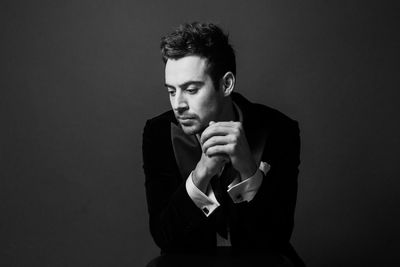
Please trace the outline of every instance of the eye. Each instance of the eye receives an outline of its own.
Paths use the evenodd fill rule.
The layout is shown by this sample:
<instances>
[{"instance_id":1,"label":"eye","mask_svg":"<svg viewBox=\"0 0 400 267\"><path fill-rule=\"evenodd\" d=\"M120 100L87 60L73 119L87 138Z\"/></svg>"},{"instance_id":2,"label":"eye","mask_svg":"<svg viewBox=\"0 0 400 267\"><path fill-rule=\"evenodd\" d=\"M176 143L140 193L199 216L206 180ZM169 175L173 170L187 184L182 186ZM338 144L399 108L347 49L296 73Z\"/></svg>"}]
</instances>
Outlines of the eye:
<instances>
[{"instance_id":1,"label":"eye","mask_svg":"<svg viewBox=\"0 0 400 267\"><path fill-rule=\"evenodd\" d=\"M174 96L175 94L175 90L168 90L168 94L171 96Z\"/></svg>"},{"instance_id":2,"label":"eye","mask_svg":"<svg viewBox=\"0 0 400 267\"><path fill-rule=\"evenodd\" d=\"M200 89L196 88L187 88L186 90L189 94L193 94L198 93L196 92Z\"/></svg>"}]
</instances>

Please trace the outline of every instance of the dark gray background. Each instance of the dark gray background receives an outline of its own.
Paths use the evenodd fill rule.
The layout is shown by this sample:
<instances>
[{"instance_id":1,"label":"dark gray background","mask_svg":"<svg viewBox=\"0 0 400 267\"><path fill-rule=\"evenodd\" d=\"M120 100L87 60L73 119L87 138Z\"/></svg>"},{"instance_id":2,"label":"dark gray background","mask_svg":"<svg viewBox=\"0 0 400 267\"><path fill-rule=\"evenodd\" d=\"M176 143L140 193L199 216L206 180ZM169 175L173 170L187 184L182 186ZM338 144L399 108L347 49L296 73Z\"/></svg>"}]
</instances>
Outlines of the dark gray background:
<instances>
[{"instance_id":1,"label":"dark gray background","mask_svg":"<svg viewBox=\"0 0 400 267\"><path fill-rule=\"evenodd\" d=\"M163 68L158 49L160 37L182 22L196 20L217 22L230 33L238 58L237 90L252 100L277 108L300 122L302 138L302 160L296 222L292 242L309 266L399 266L399 183L400 173L398 155L400 150L399 105L399 36L395 18L400 12L394 5L369 1L263 1L226 1L190 3L186 1L0 1L1 66L0 93L0 266L142 266L158 253L148 231L141 152L141 136L145 120L169 109L167 94L163 86Z\"/></svg>"}]
</instances>

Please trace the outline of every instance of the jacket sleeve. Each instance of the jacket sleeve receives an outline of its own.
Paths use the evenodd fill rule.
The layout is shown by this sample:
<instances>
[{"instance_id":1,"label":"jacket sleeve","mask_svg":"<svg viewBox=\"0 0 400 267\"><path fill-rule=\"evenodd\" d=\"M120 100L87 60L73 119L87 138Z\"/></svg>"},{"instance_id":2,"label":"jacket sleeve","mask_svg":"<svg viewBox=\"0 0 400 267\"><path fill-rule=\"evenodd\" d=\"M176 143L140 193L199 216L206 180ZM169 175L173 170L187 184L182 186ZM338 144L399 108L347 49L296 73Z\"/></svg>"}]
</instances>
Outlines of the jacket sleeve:
<instances>
[{"instance_id":1,"label":"jacket sleeve","mask_svg":"<svg viewBox=\"0 0 400 267\"><path fill-rule=\"evenodd\" d=\"M288 244L292 233L294 222L294 216L297 193L297 187L298 167L300 163L300 140L298 123L291 120L271 134L265 147L262 160L268 162L271 166L267 174L263 176L263 181L257 193L252 201L237 204L237 211L239 223L239 228L237 233L241 240L247 240L243 243L250 243L254 245L254 248L262 248L268 246L275 248L284 248Z\"/></svg>"},{"instance_id":2,"label":"jacket sleeve","mask_svg":"<svg viewBox=\"0 0 400 267\"><path fill-rule=\"evenodd\" d=\"M145 185L149 216L150 232L155 242L164 252L192 250L209 246L212 238L211 231L209 231L209 220L194 203L188 194L185 186L186 176L184 180L180 174L176 164L170 137L170 125L159 125L150 120L146 122L143 134L142 153L143 151L143 165L145 176Z\"/></svg>"}]
</instances>

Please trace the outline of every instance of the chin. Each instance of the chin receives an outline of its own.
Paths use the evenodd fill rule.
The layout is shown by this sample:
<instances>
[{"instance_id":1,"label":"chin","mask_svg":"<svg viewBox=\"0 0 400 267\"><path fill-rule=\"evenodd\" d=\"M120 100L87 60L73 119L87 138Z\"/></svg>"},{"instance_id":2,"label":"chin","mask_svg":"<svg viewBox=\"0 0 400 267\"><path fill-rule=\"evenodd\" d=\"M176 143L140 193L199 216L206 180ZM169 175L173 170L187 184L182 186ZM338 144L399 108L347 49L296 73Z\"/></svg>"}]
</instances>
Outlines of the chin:
<instances>
[{"instance_id":1,"label":"chin","mask_svg":"<svg viewBox=\"0 0 400 267\"><path fill-rule=\"evenodd\" d=\"M190 127L182 127L182 131L183 130L185 134L190 135L194 135L198 133L199 133L198 129Z\"/></svg>"},{"instance_id":2,"label":"chin","mask_svg":"<svg viewBox=\"0 0 400 267\"><path fill-rule=\"evenodd\" d=\"M200 128L195 125L191 126L187 126L181 125L181 127L185 134L190 135L194 135L202 132Z\"/></svg>"}]
</instances>

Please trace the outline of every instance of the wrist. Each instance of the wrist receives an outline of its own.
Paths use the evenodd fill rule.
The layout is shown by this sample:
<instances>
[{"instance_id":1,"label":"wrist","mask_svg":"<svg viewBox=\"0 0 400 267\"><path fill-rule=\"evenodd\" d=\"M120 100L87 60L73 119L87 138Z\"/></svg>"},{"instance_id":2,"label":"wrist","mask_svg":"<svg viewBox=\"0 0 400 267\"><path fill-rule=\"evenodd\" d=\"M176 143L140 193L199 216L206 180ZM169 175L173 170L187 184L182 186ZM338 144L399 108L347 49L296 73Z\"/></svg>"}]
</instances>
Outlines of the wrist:
<instances>
[{"instance_id":1,"label":"wrist","mask_svg":"<svg viewBox=\"0 0 400 267\"><path fill-rule=\"evenodd\" d=\"M204 193L205 193L209 183L210 178L207 176L205 171L200 169L201 168L196 167L195 170L192 171L192 180L194 185L200 190Z\"/></svg>"},{"instance_id":2,"label":"wrist","mask_svg":"<svg viewBox=\"0 0 400 267\"><path fill-rule=\"evenodd\" d=\"M253 176L256 172L258 168L257 167L255 163L253 164L247 168L239 172L240 174L241 181L243 181Z\"/></svg>"}]
</instances>

